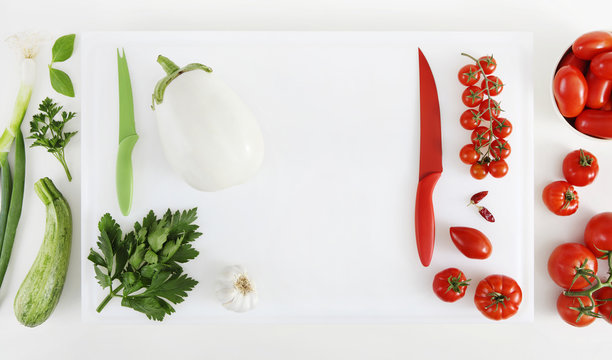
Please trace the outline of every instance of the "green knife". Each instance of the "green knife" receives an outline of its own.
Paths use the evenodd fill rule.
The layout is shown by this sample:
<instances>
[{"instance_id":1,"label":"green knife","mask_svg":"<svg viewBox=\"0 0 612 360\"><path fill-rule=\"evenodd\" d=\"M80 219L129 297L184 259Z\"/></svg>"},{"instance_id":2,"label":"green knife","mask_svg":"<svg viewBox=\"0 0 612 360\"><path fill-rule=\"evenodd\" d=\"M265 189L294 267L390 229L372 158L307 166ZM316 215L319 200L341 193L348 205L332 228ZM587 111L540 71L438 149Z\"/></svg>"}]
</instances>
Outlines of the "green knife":
<instances>
[{"instance_id":1,"label":"green knife","mask_svg":"<svg viewBox=\"0 0 612 360\"><path fill-rule=\"evenodd\" d=\"M133 194L133 180L132 151L138 139L135 127L134 110L132 90L129 72L124 50L122 50L123 54L117 49L118 74L119 92L119 146L117 155L116 174L116 181L117 195L120 209L123 215L127 216L131 210Z\"/></svg>"}]
</instances>

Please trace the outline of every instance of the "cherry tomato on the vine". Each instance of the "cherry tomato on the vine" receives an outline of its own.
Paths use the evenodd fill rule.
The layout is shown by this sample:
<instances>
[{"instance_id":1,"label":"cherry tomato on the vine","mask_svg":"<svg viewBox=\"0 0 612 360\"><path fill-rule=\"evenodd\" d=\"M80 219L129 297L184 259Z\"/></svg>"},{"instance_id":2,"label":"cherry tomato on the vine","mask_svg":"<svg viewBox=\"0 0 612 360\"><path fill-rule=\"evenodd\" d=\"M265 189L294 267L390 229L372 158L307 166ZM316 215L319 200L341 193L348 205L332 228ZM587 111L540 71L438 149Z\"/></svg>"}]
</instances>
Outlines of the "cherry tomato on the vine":
<instances>
[{"instance_id":1,"label":"cherry tomato on the vine","mask_svg":"<svg viewBox=\"0 0 612 360\"><path fill-rule=\"evenodd\" d=\"M472 177L479 180L483 179L487 176L488 172L488 166L485 164L476 163L471 165L470 169L470 173Z\"/></svg>"},{"instance_id":2,"label":"cherry tomato on the vine","mask_svg":"<svg viewBox=\"0 0 612 360\"><path fill-rule=\"evenodd\" d=\"M582 327L589 325L597 318L598 307L594 307L594 305L588 296L580 296L576 297L572 296L568 296L561 293L558 298L557 303L557 310L562 319L567 323L573 326Z\"/></svg>"},{"instance_id":3,"label":"cherry tomato on the vine","mask_svg":"<svg viewBox=\"0 0 612 360\"><path fill-rule=\"evenodd\" d=\"M481 104L483 100L483 91L480 87L476 86L469 86L463 91L462 96L462 100L464 104L468 107L475 107Z\"/></svg>"},{"instance_id":4,"label":"cherry tomato on the vine","mask_svg":"<svg viewBox=\"0 0 612 360\"><path fill-rule=\"evenodd\" d=\"M474 302L478 310L486 317L493 320L499 320L506 319L512 316L517 312L522 300L522 292L520 287L515 280L507 276L495 274L488 276L479 283L475 292Z\"/></svg>"},{"instance_id":5,"label":"cherry tomato on the vine","mask_svg":"<svg viewBox=\"0 0 612 360\"><path fill-rule=\"evenodd\" d=\"M491 142L490 148L490 152L493 158L498 159L505 159L509 156L511 152L511 148L508 142L504 139L496 139Z\"/></svg>"},{"instance_id":6,"label":"cherry tomato on the vine","mask_svg":"<svg viewBox=\"0 0 612 360\"><path fill-rule=\"evenodd\" d=\"M459 269L453 268L448 268L434 275L433 285L432 283L434 293L442 300L446 302L454 302L464 297L466 289L470 280L466 280L466 276Z\"/></svg>"},{"instance_id":7,"label":"cherry tomato on the vine","mask_svg":"<svg viewBox=\"0 0 612 360\"><path fill-rule=\"evenodd\" d=\"M489 75L495 71L497 65L496 60L492 57L494 56L483 56L478 59L478 62L482 68L485 74Z\"/></svg>"},{"instance_id":8,"label":"cherry tomato on the vine","mask_svg":"<svg viewBox=\"0 0 612 360\"><path fill-rule=\"evenodd\" d=\"M505 160L497 160L490 162L488 166L489 173L495 178L500 178L505 176L508 172L508 166Z\"/></svg>"},{"instance_id":9,"label":"cherry tomato on the vine","mask_svg":"<svg viewBox=\"0 0 612 360\"><path fill-rule=\"evenodd\" d=\"M598 264L597 259L591 250L579 243L565 243L556 247L552 252L548 260L547 266L549 275L556 284L566 290L581 290L595 283L595 278L598 268Z\"/></svg>"},{"instance_id":10,"label":"cherry tomato on the vine","mask_svg":"<svg viewBox=\"0 0 612 360\"><path fill-rule=\"evenodd\" d=\"M491 114L496 119L500 114L501 109L498 102L493 99L487 98L488 99L483 99L479 106L478 110L481 115L482 119L487 121L491 121Z\"/></svg>"},{"instance_id":11,"label":"cherry tomato on the vine","mask_svg":"<svg viewBox=\"0 0 612 360\"><path fill-rule=\"evenodd\" d=\"M598 311L602 316L602 318L612 324L612 288L608 287L604 287L597 291L593 294L596 302L598 306Z\"/></svg>"},{"instance_id":12,"label":"cherry tomato on the vine","mask_svg":"<svg viewBox=\"0 0 612 360\"><path fill-rule=\"evenodd\" d=\"M599 169L597 158L591 153L585 150L582 149L576 150L570 153L564 158L562 167L564 176L569 183L575 186L585 186L591 184L595 179L598 173Z\"/></svg>"},{"instance_id":13,"label":"cherry tomato on the vine","mask_svg":"<svg viewBox=\"0 0 612 360\"><path fill-rule=\"evenodd\" d=\"M478 147L484 146L488 144L490 140L491 136L491 131L490 133L489 128L482 126L478 127L472 131L471 138L472 143Z\"/></svg>"},{"instance_id":14,"label":"cherry tomato on the vine","mask_svg":"<svg viewBox=\"0 0 612 360\"><path fill-rule=\"evenodd\" d=\"M460 83L466 86L475 85L480 79L481 73L476 65L472 64L469 64L464 66L459 70L458 77Z\"/></svg>"},{"instance_id":15,"label":"cherry tomato on the vine","mask_svg":"<svg viewBox=\"0 0 612 360\"><path fill-rule=\"evenodd\" d=\"M496 96L500 94L502 92L503 88L503 84L501 80L497 76L493 75L490 75L485 78L489 80L487 81L483 81L482 89L488 89L490 95L492 96Z\"/></svg>"},{"instance_id":16,"label":"cherry tomato on the vine","mask_svg":"<svg viewBox=\"0 0 612 360\"><path fill-rule=\"evenodd\" d=\"M468 109L463 112L460 117L460 123L463 128L467 130L472 130L478 127L481 123L482 119L477 110L472 109Z\"/></svg>"},{"instance_id":17,"label":"cherry tomato on the vine","mask_svg":"<svg viewBox=\"0 0 612 360\"><path fill-rule=\"evenodd\" d=\"M555 181L546 186L543 191L542 196L543 201L549 210L557 215L566 216L573 214L577 211L579 204L579 200L578 195L572 185L565 181Z\"/></svg>"},{"instance_id":18,"label":"cherry tomato on the vine","mask_svg":"<svg viewBox=\"0 0 612 360\"><path fill-rule=\"evenodd\" d=\"M466 144L468 145L464 145L460 151L460 158L463 163L470 165L476 163L480 158L480 154L475 149L475 145L473 144Z\"/></svg>"},{"instance_id":19,"label":"cherry tomato on the vine","mask_svg":"<svg viewBox=\"0 0 612 360\"><path fill-rule=\"evenodd\" d=\"M584 240L587 247L598 257L608 258L605 252L612 251L612 212L603 212L592 217L587 224L584 233Z\"/></svg>"},{"instance_id":20,"label":"cherry tomato on the vine","mask_svg":"<svg viewBox=\"0 0 612 360\"><path fill-rule=\"evenodd\" d=\"M493 120L493 134L498 138L504 138L510 135L512 131L512 124L505 118L498 118Z\"/></svg>"}]
</instances>

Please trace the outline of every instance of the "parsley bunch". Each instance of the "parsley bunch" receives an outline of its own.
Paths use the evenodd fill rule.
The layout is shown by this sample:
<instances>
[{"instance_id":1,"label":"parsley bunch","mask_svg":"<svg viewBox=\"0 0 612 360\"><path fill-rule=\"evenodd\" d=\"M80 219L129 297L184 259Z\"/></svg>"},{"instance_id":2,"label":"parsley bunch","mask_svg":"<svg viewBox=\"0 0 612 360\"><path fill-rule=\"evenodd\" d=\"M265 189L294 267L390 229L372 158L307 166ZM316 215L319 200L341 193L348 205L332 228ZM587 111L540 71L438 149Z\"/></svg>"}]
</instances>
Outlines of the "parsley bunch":
<instances>
[{"instance_id":1,"label":"parsley bunch","mask_svg":"<svg viewBox=\"0 0 612 360\"><path fill-rule=\"evenodd\" d=\"M169 315L175 311L170 303L180 304L198 282L184 274L181 265L194 258L200 253L189 244L203 234L197 231L198 225L193 224L197 217L197 207L187 211L173 213L169 210L158 220L152 210L142 221L142 225L136 221L133 230L123 237L120 227L108 213L103 216L98 225L100 233L97 244L100 253L91 249L88 259L93 262L97 280L103 288L109 288L109 294L96 309L99 313L113 297L121 297L121 305L143 313L150 319L161 321L167 313Z\"/></svg>"},{"instance_id":2,"label":"parsley bunch","mask_svg":"<svg viewBox=\"0 0 612 360\"><path fill-rule=\"evenodd\" d=\"M33 116L33 120L30 123L30 129L31 135L27 138L35 140L30 147L41 146L47 149L63 166L69 181L73 180L65 160L64 149L69 141L77 132L64 132L64 128L67 122L75 117L77 113L61 111L61 120L55 120L55 117L59 114L63 107L53 102L54 101L47 96L39 106L40 113Z\"/></svg>"}]
</instances>

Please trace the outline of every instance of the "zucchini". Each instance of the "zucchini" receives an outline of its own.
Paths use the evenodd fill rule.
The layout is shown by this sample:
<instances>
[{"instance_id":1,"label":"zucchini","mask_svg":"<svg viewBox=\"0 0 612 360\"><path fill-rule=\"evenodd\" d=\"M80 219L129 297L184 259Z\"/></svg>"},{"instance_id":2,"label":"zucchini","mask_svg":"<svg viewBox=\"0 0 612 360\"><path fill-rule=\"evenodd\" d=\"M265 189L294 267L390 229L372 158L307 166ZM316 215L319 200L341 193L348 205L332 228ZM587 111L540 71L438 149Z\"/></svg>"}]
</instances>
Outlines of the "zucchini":
<instances>
[{"instance_id":1,"label":"zucchini","mask_svg":"<svg viewBox=\"0 0 612 360\"><path fill-rule=\"evenodd\" d=\"M51 315L59 300L65 282L69 261L71 248L72 226L71 212L68 203L49 178L43 178L35 183L34 188L36 193L46 207L46 222L44 239L35 261L20 287L14 300L14 312L19 322L28 327L34 327L40 325Z\"/></svg>"}]
</instances>

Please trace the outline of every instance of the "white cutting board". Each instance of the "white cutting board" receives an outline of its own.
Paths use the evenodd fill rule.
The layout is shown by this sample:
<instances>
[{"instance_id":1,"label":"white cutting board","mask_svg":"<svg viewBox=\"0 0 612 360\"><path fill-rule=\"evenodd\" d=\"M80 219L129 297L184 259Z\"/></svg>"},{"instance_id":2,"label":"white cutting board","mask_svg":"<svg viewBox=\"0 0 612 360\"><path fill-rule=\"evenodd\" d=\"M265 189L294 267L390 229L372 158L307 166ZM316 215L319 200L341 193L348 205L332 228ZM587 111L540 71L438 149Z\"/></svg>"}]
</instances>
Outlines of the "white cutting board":
<instances>
[{"instance_id":1,"label":"white cutting board","mask_svg":"<svg viewBox=\"0 0 612 360\"><path fill-rule=\"evenodd\" d=\"M509 321L533 320L533 139L532 36L528 33L371 32L126 32L118 33L88 33L81 36L82 64L82 313L85 321L149 323L144 315L120 306L116 298L99 315L94 309L106 294L95 281L92 264L85 258L98 237L97 222L105 212L111 212L126 232L152 208L160 215L167 209L184 209L197 206L202 236L194 245L202 254L185 266L185 271L200 282L166 322L488 322L472 304L477 281L494 272L513 276L522 287L524 298L518 314ZM219 192L205 193L193 190L171 171L162 151L154 115L150 108L153 86L164 73L155 60L162 53L181 66L194 61L208 65L238 93L258 118L266 145L265 161L258 175L248 183ZM470 133L460 127L459 116L465 109L460 99L463 88L457 80L458 69L468 61L459 53L467 52L477 57L493 53L499 64L496 74L507 84L499 98L515 130L509 138L512 149L509 174L502 179L473 180L457 153L469 140ZM434 193L437 235L433 260L429 269L420 266L414 236L414 198L418 180L419 124L417 47L421 48L428 59L437 84L441 108L444 171ZM139 140L133 153L135 190L132 213L126 218L120 213L115 193L115 166L118 133L117 46L125 49L131 74ZM214 297L214 284L220 270L229 264L243 264L255 280L260 300L256 310L239 315L225 310ZM470 226L482 230L493 242L493 255L487 260L468 260L451 244L449 226ZM459 267L473 280L465 298L452 305L436 299L430 287L435 273L449 266ZM467 203L471 194L488 189L489 195L484 201L498 220L487 224Z\"/></svg>"}]
</instances>

